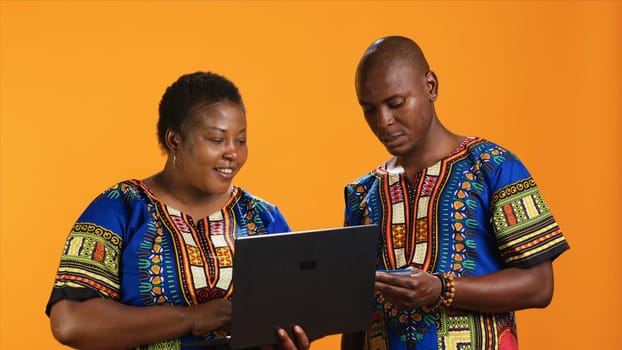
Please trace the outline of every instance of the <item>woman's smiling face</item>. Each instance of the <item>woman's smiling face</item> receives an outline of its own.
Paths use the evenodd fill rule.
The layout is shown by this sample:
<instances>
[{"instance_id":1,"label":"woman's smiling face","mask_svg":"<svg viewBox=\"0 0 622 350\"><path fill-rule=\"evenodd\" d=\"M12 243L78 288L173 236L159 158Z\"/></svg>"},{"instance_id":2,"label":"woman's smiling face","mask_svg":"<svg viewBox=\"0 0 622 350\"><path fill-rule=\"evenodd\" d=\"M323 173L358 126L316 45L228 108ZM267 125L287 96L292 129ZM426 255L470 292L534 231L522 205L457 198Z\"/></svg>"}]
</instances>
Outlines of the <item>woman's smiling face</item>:
<instances>
[{"instance_id":1,"label":"woman's smiling face","mask_svg":"<svg viewBox=\"0 0 622 350\"><path fill-rule=\"evenodd\" d=\"M224 100L219 102L196 106L192 111L182 130L183 137L175 154L175 166L181 173L183 178L189 187L198 192L209 194L217 194L224 193L229 190L232 180L247 160L248 152L246 136L247 125L245 116L241 106L228 100Z\"/></svg>"}]
</instances>

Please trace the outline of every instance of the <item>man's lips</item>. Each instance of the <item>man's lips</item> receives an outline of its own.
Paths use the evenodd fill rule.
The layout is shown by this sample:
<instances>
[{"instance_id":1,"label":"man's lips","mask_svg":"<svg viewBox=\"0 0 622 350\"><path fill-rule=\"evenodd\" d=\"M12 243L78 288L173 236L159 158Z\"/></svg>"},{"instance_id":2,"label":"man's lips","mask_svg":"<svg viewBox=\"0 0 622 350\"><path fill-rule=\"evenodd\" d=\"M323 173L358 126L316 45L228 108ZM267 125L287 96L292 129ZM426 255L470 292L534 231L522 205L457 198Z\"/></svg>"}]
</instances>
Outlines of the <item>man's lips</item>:
<instances>
[{"instance_id":1,"label":"man's lips","mask_svg":"<svg viewBox=\"0 0 622 350\"><path fill-rule=\"evenodd\" d=\"M401 141L401 137L404 135L400 133L394 133L390 134L386 134L381 137L381 140L385 146L389 147L393 147L398 146Z\"/></svg>"}]
</instances>

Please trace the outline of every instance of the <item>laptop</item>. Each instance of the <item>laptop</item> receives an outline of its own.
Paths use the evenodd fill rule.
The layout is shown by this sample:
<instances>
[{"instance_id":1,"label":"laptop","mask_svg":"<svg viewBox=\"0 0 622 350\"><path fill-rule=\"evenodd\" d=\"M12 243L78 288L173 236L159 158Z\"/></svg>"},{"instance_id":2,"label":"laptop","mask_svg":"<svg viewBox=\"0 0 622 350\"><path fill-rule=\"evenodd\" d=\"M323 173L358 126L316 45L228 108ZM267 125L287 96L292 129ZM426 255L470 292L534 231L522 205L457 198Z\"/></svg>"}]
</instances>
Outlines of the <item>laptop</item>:
<instances>
[{"instance_id":1,"label":"laptop","mask_svg":"<svg viewBox=\"0 0 622 350\"><path fill-rule=\"evenodd\" d=\"M373 292L377 257L377 242L379 231L377 225L364 225L237 238L235 245L233 279L232 314L230 346L233 350L261 345L274 344L276 327L284 328L292 338L291 328L293 324L301 325L311 340L332 334L353 332L364 330L370 325L374 306Z\"/></svg>"}]
</instances>

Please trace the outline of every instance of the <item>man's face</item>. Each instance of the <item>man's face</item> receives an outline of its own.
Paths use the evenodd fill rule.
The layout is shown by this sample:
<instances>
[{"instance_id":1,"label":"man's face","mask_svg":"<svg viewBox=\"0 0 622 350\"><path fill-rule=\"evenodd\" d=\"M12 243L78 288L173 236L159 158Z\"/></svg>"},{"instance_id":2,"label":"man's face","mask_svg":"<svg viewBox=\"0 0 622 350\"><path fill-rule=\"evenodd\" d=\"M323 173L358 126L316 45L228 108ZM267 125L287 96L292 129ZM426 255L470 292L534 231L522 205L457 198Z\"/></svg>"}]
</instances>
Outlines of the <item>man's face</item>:
<instances>
[{"instance_id":1,"label":"man's face","mask_svg":"<svg viewBox=\"0 0 622 350\"><path fill-rule=\"evenodd\" d=\"M398 156L404 156L416 151L418 145L422 145L430 129L434 116L432 100L436 97L436 80L433 75L419 69L409 61L400 61L389 64L383 64L373 65L362 70L356 78L356 89L359 102L363 110L367 123L375 134L391 154Z\"/></svg>"}]
</instances>

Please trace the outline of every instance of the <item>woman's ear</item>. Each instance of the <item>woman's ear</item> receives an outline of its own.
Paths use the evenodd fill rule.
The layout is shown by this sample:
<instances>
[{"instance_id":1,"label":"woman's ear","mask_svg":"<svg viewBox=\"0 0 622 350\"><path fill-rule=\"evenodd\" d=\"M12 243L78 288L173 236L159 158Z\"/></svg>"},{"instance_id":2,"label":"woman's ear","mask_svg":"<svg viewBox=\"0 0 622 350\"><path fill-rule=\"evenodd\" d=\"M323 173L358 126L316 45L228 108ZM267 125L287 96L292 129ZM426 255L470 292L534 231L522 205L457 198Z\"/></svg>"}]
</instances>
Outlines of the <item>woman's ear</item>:
<instances>
[{"instance_id":1,"label":"woman's ear","mask_svg":"<svg viewBox=\"0 0 622 350\"><path fill-rule=\"evenodd\" d=\"M428 94L430 101L435 102L438 96L438 80L434 72L432 71L428 71L425 77L426 91Z\"/></svg>"},{"instance_id":2,"label":"woman's ear","mask_svg":"<svg viewBox=\"0 0 622 350\"><path fill-rule=\"evenodd\" d=\"M175 153L176 150L180 147L181 139L181 135L177 132L170 129L166 129L165 137L166 147L169 152Z\"/></svg>"}]
</instances>

